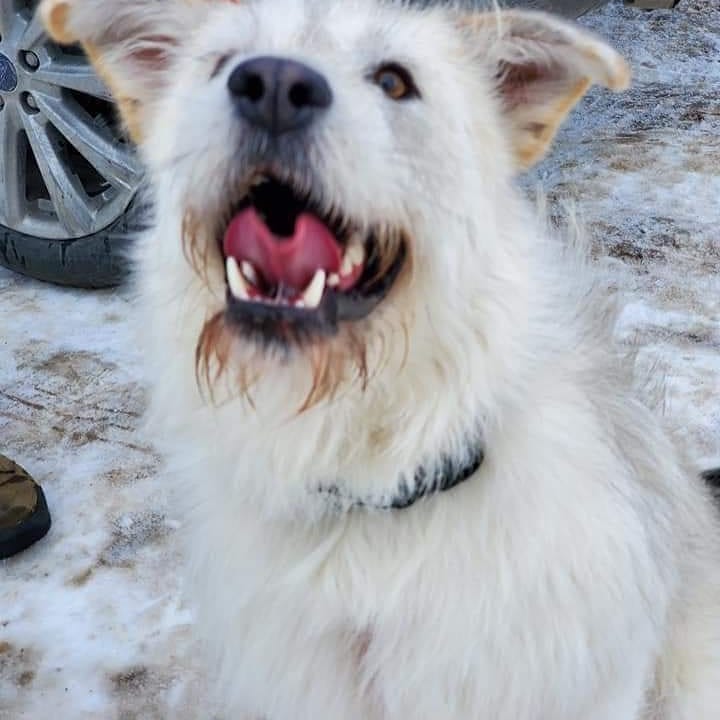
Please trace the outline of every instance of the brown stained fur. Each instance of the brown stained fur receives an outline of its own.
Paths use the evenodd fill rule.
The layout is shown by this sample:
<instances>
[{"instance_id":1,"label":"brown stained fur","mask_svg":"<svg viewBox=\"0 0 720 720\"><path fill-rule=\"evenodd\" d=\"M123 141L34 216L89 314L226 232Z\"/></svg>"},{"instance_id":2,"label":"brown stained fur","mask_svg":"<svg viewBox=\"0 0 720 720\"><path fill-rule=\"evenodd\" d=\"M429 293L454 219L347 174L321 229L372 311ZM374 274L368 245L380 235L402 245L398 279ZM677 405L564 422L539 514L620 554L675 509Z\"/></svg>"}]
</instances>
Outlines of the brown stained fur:
<instances>
[{"instance_id":1,"label":"brown stained fur","mask_svg":"<svg viewBox=\"0 0 720 720\"><path fill-rule=\"evenodd\" d=\"M211 401L215 402L213 389L216 383L225 372L228 366L232 341L225 322L224 311L220 311L208 319L204 325L197 342L195 354L195 366L196 382L200 391L204 396L206 390ZM247 387L241 387L241 393L245 394Z\"/></svg>"},{"instance_id":2,"label":"brown stained fur","mask_svg":"<svg viewBox=\"0 0 720 720\"><path fill-rule=\"evenodd\" d=\"M44 0L41 9L45 25L55 40L62 43L73 43L76 39L67 32L67 29L71 7L69 2L58 0Z\"/></svg>"},{"instance_id":3,"label":"brown stained fur","mask_svg":"<svg viewBox=\"0 0 720 720\"><path fill-rule=\"evenodd\" d=\"M332 400L337 394L339 388L347 379L350 368L365 390L369 376L366 346L361 337L352 330L345 329L339 340L327 340L314 343L308 349L311 371L311 380L308 392L297 411L299 415L325 400ZM201 332L196 346L195 359L196 382L202 394L209 398L212 403L216 401L214 389L216 384L229 369L233 342L233 329L226 324L224 312L220 311L208 319ZM261 368L254 365L262 365L262 358L256 361L249 359L238 364L235 377L235 386L240 395L253 407L255 406L251 393L252 386L258 381L262 374Z\"/></svg>"},{"instance_id":4,"label":"brown stained fur","mask_svg":"<svg viewBox=\"0 0 720 720\"><path fill-rule=\"evenodd\" d=\"M90 43L83 43L83 48L97 74L109 90L116 104L120 116L129 136L134 143L140 143L143 138L142 128L143 124L142 110L140 101L124 92L121 86L115 79L114 75L104 61L102 52L94 45Z\"/></svg>"},{"instance_id":5,"label":"brown stained fur","mask_svg":"<svg viewBox=\"0 0 720 720\"><path fill-rule=\"evenodd\" d=\"M183 253L190 266L202 280L206 286L210 285L208 272L209 264L209 256L212 244L202 237L203 233L202 226L197 213L193 208L187 208L183 216L181 230L181 237Z\"/></svg>"},{"instance_id":6,"label":"brown stained fur","mask_svg":"<svg viewBox=\"0 0 720 720\"><path fill-rule=\"evenodd\" d=\"M310 359L312 371L312 381L308 394L298 410L298 414L305 412L324 400L331 400L335 397L340 386L347 377L348 368L354 368L363 390L367 387L368 376L367 355L367 348L364 342L351 330L346 330L340 342L328 341L314 345L310 351Z\"/></svg>"},{"instance_id":7,"label":"brown stained fur","mask_svg":"<svg viewBox=\"0 0 720 720\"><path fill-rule=\"evenodd\" d=\"M570 112L580 99L585 95L591 84L589 80L582 78L573 85L565 96L561 97L557 103L551 107L543 117L536 120L530 128L525 128L526 132L519 132L518 136L523 139L523 143L517 143L515 149L516 158L521 168L526 169L531 167L539 161L547 152L560 126Z\"/></svg>"},{"instance_id":8,"label":"brown stained fur","mask_svg":"<svg viewBox=\"0 0 720 720\"><path fill-rule=\"evenodd\" d=\"M298 412L302 413L324 400L333 400L341 384L348 379L348 369L352 368L364 392L373 377L385 367L388 356L386 335L379 330L374 333L373 340L379 343L380 351L376 367L371 371L368 362L368 347L362 336L365 328L361 324L345 328L339 337L314 346L311 354L312 382L310 390ZM391 296L403 291L411 281L413 268L411 246L405 238L406 254L405 266L392 291ZM391 263L394 255L387 243L379 245L385 250L382 255L378 276L386 271ZM409 329L404 321L399 325L403 335L404 346L402 359L399 370L406 364L409 350ZM385 233L386 242L397 242L402 235Z\"/></svg>"},{"instance_id":9,"label":"brown stained fur","mask_svg":"<svg viewBox=\"0 0 720 720\"><path fill-rule=\"evenodd\" d=\"M365 391L372 376L368 361L367 346L360 333L354 328L344 328L339 337L316 342L307 347L311 376L308 392L297 410L298 415L325 401L330 401L337 396L340 387L352 377ZM212 402L216 402L215 386L230 369L233 341L233 329L226 323L224 312L220 311L208 319L201 332L196 346L195 359L196 382L202 394ZM251 407L255 407L251 391L262 375L263 358L255 356L236 363L237 367L234 371L234 386ZM383 344L377 369L381 369L385 352L385 338L381 335L375 337ZM404 337L407 338L407 329L403 326ZM408 355L406 344L404 356Z\"/></svg>"},{"instance_id":10,"label":"brown stained fur","mask_svg":"<svg viewBox=\"0 0 720 720\"><path fill-rule=\"evenodd\" d=\"M556 100L541 113L539 107L532 121L516 127L513 135L515 159L520 169L528 169L538 162L547 152L559 128L567 116L577 103L585 94L592 84L588 78L582 77L571 83L570 78L562 76L562 68L556 68L557 78L554 82L567 86L563 93L558 94ZM553 70L535 63L515 64L502 63L496 77L506 111L512 117L514 109L528 106L532 86L543 81L549 82L553 75Z\"/></svg>"},{"instance_id":11,"label":"brown stained fur","mask_svg":"<svg viewBox=\"0 0 720 720\"><path fill-rule=\"evenodd\" d=\"M377 272L368 281L372 282L378 279L387 272L395 259L402 243L408 250L409 246L405 234L384 226L382 226L374 232L377 244L376 248L378 263Z\"/></svg>"},{"instance_id":12,"label":"brown stained fur","mask_svg":"<svg viewBox=\"0 0 720 720\"><path fill-rule=\"evenodd\" d=\"M363 337L364 323L344 327L337 337L314 342L306 348L311 370L311 380L308 392L297 413L303 413L325 400L332 400L343 383L348 381L351 376L360 383L364 392L373 374L384 367L383 358L387 356L384 333L375 333L374 338L381 346L377 368L371 373L368 362L368 349ZM229 369L233 343L233 329L226 323L224 311L219 311L207 320L199 336L195 351L196 381L201 392L215 402L214 386ZM187 209L182 224L182 240L185 257L198 276L209 286L208 263L211 244L201 241L202 227L195 210ZM376 232L380 253L377 276L387 272L396 255L399 244L403 241L406 251L405 266L391 294L397 293L403 285L411 282L412 260L411 246L405 234L384 227ZM254 408L251 388L262 375L263 359L250 357L237 362L235 385L240 395ZM402 366L406 361L409 344L408 327L402 323L404 346Z\"/></svg>"}]
</instances>

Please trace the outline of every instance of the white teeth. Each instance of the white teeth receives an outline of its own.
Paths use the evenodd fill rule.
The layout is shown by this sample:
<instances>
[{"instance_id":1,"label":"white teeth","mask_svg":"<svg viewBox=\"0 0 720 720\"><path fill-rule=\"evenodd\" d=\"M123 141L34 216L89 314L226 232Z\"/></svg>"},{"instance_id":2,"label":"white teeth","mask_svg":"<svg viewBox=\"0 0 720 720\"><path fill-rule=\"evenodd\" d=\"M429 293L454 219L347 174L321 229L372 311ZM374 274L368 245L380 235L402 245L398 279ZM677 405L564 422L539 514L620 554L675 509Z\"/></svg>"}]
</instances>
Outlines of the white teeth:
<instances>
[{"instance_id":1,"label":"white teeth","mask_svg":"<svg viewBox=\"0 0 720 720\"><path fill-rule=\"evenodd\" d=\"M349 246L346 253L349 257L351 261L353 266L360 265L363 261L365 256L364 245L361 241L358 243L354 243Z\"/></svg>"},{"instance_id":2,"label":"white teeth","mask_svg":"<svg viewBox=\"0 0 720 720\"><path fill-rule=\"evenodd\" d=\"M363 263L365 256L365 248L363 242L353 242L351 241L344 254L341 265L340 272L340 276L347 276L352 272L353 268Z\"/></svg>"},{"instance_id":3,"label":"white teeth","mask_svg":"<svg viewBox=\"0 0 720 720\"><path fill-rule=\"evenodd\" d=\"M353 266L350 259L347 254L343 258L340 270L340 276L345 276L349 275L352 271Z\"/></svg>"},{"instance_id":4,"label":"white teeth","mask_svg":"<svg viewBox=\"0 0 720 720\"><path fill-rule=\"evenodd\" d=\"M316 271L316 272L311 281L302 294L302 301L304 302L306 307L313 309L319 305L324 291L325 285L326 274L324 270L320 269Z\"/></svg>"},{"instance_id":5,"label":"white teeth","mask_svg":"<svg viewBox=\"0 0 720 720\"><path fill-rule=\"evenodd\" d=\"M336 287L339 285L340 281L339 275L336 273L330 273L327 278L327 287Z\"/></svg>"},{"instance_id":6,"label":"white teeth","mask_svg":"<svg viewBox=\"0 0 720 720\"><path fill-rule=\"evenodd\" d=\"M249 296L246 283L241 273L236 259L229 255L226 260L226 273L229 287L234 297L241 300L247 300Z\"/></svg>"},{"instance_id":7,"label":"white teeth","mask_svg":"<svg viewBox=\"0 0 720 720\"><path fill-rule=\"evenodd\" d=\"M256 271L252 264L247 261L242 261L240 266L242 274L246 280L252 284L257 287L259 285L258 278Z\"/></svg>"}]
</instances>

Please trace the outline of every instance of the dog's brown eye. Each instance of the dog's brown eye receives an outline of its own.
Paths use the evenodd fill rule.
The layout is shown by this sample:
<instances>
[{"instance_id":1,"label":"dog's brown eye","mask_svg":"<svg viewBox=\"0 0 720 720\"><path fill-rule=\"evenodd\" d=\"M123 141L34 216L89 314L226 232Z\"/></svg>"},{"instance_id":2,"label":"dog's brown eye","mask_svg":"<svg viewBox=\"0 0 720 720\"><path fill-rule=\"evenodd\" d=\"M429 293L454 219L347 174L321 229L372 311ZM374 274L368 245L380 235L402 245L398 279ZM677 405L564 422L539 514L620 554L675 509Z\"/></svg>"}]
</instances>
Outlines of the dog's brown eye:
<instances>
[{"instance_id":1,"label":"dog's brown eye","mask_svg":"<svg viewBox=\"0 0 720 720\"><path fill-rule=\"evenodd\" d=\"M373 76L373 80L383 91L388 97L396 101L403 100L419 96L419 93L411 75L408 70L396 63L390 63L382 66L376 70Z\"/></svg>"}]
</instances>

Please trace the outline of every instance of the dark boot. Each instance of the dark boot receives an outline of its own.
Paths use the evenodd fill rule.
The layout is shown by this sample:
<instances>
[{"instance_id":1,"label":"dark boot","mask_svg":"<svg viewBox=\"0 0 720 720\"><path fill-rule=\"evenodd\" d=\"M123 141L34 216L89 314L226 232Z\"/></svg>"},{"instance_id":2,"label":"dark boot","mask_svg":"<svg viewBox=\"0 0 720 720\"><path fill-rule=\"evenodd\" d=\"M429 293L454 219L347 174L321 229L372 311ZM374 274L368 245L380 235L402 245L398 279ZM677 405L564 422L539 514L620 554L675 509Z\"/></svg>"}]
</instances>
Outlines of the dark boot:
<instances>
[{"instance_id":1,"label":"dark boot","mask_svg":"<svg viewBox=\"0 0 720 720\"><path fill-rule=\"evenodd\" d=\"M46 535L51 525L51 519L43 491L24 469L5 456L0 455L0 559L8 558L22 551Z\"/></svg>"}]
</instances>

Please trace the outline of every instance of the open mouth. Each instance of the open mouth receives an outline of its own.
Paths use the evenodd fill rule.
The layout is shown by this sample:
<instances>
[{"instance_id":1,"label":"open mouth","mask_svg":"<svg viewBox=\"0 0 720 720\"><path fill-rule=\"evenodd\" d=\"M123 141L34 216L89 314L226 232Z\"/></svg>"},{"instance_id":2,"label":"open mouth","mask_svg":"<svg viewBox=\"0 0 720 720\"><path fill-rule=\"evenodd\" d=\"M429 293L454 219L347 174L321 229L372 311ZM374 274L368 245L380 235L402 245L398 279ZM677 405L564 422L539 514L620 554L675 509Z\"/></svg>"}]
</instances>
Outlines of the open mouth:
<instances>
[{"instance_id":1,"label":"open mouth","mask_svg":"<svg viewBox=\"0 0 720 720\"><path fill-rule=\"evenodd\" d=\"M340 215L323 213L310 194L297 192L292 185L268 174L256 174L249 186L249 191L235 208L224 231L222 245L225 261L229 320L268 336L311 334L333 334L341 321L356 321L367 316L389 292L398 276L406 257L406 243L402 231L363 231L350 219Z\"/></svg>"}]
</instances>

